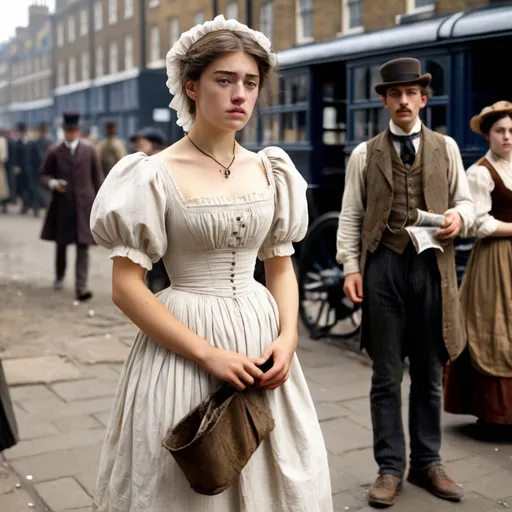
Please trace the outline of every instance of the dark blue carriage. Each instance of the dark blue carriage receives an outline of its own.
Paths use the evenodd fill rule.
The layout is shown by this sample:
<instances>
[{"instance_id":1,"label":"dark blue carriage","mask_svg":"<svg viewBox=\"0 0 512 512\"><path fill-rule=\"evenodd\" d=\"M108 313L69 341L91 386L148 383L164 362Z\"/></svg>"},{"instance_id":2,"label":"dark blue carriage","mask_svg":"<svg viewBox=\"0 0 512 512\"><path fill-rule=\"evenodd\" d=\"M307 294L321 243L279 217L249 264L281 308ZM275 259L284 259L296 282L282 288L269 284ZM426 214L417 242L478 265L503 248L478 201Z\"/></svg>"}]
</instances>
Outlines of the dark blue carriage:
<instances>
[{"instance_id":1,"label":"dark blue carriage","mask_svg":"<svg viewBox=\"0 0 512 512\"><path fill-rule=\"evenodd\" d=\"M306 238L297 249L302 318L312 337L353 335L359 329L360 313L342 292L343 271L335 260L337 226L343 191L345 164L351 152L357 144L372 137L387 127L388 116L372 86L379 78L379 67L385 61L395 57L414 56L422 61L422 68L432 74L432 96L422 113L423 121L429 128L452 137L458 142L466 169L484 154L487 148L483 139L469 130L469 119L485 106L500 100L510 100L512 95L508 72L507 50L512 44L512 5L502 4L419 21L406 22L389 29L349 36L330 41L300 46L282 52L277 56L282 80L278 93L269 106L261 105L258 112L242 135L244 143L255 150L268 145L278 145L287 151L309 184L310 229ZM456 263L460 282L472 243L467 240L457 240Z\"/></svg>"}]
</instances>

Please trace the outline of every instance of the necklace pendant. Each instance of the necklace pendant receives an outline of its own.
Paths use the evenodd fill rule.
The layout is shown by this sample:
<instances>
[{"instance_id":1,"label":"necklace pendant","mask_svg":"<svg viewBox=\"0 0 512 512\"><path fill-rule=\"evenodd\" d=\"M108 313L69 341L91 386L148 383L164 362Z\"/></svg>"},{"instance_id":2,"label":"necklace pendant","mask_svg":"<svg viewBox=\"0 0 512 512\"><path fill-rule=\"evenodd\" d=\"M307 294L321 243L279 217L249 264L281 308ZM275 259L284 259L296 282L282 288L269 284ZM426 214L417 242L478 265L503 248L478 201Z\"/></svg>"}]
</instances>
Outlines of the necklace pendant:
<instances>
[{"instance_id":1,"label":"necklace pendant","mask_svg":"<svg viewBox=\"0 0 512 512\"><path fill-rule=\"evenodd\" d=\"M225 178L228 179L231 173L229 169L221 169L220 172L224 174Z\"/></svg>"}]
</instances>

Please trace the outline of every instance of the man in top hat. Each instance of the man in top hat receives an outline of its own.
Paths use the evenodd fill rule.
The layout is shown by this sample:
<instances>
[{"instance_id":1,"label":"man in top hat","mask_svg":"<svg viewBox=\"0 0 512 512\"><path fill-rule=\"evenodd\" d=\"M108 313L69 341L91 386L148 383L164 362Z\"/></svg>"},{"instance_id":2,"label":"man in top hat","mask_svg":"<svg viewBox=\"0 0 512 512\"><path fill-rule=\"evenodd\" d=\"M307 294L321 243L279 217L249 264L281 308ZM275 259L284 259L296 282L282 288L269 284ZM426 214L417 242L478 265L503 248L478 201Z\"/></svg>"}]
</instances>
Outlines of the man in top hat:
<instances>
[{"instance_id":1,"label":"man in top hat","mask_svg":"<svg viewBox=\"0 0 512 512\"><path fill-rule=\"evenodd\" d=\"M370 505L383 507L393 505L401 488L406 466L406 452L401 411L401 386L405 357L408 357L411 382L409 407L410 458L409 481L425 488L440 498L456 501L463 496L461 488L448 477L441 465L440 455L441 435L441 370L448 358L454 359L462 352L465 342L459 307L453 240L459 234L465 236L475 220L474 206L457 144L452 138L431 131L419 120L419 112L426 106L431 74L421 74L420 61L410 58L400 58L388 62L380 68L382 82L374 86L390 116L389 127L374 138L357 146L351 156L346 169L346 181L337 237L337 261L344 266L344 292L355 303L362 303L362 344L373 361L370 401L374 443L374 456L379 468L379 476L368 494ZM437 234L444 244L443 251L428 249L418 255L405 229L417 219L417 209L444 215L444 225Z\"/></svg>"},{"instance_id":2,"label":"man in top hat","mask_svg":"<svg viewBox=\"0 0 512 512\"><path fill-rule=\"evenodd\" d=\"M66 269L66 250L68 244L76 244L76 272L75 289L77 301L85 301L92 298L92 293L87 289L88 267L88 249L94 242L89 226L90 215L93 202L103 180L103 173L96 153L91 146L80 141L79 114L74 112L64 112L63 119L64 141L50 148L46 155L40 175L41 183L53 191L52 197L40 238L56 242L56 273L54 288L61 289Z\"/></svg>"}]
</instances>

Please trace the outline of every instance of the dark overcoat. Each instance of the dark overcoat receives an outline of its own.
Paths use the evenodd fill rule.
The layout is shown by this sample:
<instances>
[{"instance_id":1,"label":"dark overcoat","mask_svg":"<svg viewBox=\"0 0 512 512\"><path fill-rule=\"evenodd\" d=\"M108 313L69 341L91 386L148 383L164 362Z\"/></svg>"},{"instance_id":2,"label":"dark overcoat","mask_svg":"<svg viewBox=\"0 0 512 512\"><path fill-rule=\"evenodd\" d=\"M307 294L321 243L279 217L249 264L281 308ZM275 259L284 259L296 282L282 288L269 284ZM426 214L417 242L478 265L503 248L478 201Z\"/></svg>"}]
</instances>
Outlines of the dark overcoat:
<instances>
[{"instance_id":1,"label":"dark overcoat","mask_svg":"<svg viewBox=\"0 0 512 512\"><path fill-rule=\"evenodd\" d=\"M95 245L90 229L90 217L93 201L103 181L104 177L97 155L92 146L81 142L80 141L73 155L68 147L63 142L50 148L47 153L40 174L41 185L48 186L50 179L63 179L68 183L64 193L53 191L51 200L41 234L43 240L55 241L59 244L77 244Z\"/></svg>"}]
</instances>

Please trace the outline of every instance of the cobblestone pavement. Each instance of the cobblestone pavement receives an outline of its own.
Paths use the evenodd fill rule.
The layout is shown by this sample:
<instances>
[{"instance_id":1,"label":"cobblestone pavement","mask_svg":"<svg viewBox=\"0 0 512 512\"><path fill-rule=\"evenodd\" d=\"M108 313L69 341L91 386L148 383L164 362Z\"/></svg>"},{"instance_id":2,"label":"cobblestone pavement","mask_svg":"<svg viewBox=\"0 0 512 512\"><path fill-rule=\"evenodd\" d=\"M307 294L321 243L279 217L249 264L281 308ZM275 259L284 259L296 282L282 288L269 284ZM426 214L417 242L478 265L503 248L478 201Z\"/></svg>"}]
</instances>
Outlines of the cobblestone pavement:
<instances>
[{"instance_id":1,"label":"cobblestone pavement","mask_svg":"<svg viewBox=\"0 0 512 512\"><path fill-rule=\"evenodd\" d=\"M73 296L74 248L70 248L69 259L71 263L64 291L52 291L54 245L38 240L41 221L32 217L0 216L0 353L11 389L22 440L17 446L4 452L5 466L0 463L0 512L22 512L28 510L59 512L67 511L84 512L90 509L101 445L120 369L136 330L113 305L110 299L110 262L104 249L96 247L91 250L91 285L96 297L87 305L74 305ZM347 351L338 345L312 341L302 334L298 351L315 402L329 452L335 510L369 512L366 502L367 489L375 478L376 468L372 455L372 440L368 398L370 379L370 368L363 357ZM495 439L483 440L477 438L474 418L443 415L444 439L442 453L448 472L466 488L466 497L460 505L444 502L408 484L393 509L397 512L442 512L446 511L487 512L512 508L512 444ZM404 377L404 392L409 381Z\"/></svg>"}]
</instances>

